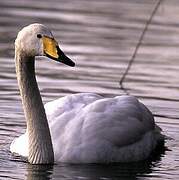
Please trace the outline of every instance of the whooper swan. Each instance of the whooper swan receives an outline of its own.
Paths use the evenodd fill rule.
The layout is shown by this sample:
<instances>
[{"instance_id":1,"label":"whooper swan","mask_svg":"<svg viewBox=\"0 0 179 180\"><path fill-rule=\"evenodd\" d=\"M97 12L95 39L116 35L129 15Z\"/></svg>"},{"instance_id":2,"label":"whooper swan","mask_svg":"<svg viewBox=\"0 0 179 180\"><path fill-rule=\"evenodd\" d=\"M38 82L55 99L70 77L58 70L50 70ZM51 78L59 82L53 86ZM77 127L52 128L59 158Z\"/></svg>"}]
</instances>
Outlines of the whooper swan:
<instances>
[{"instance_id":1,"label":"whooper swan","mask_svg":"<svg viewBox=\"0 0 179 180\"><path fill-rule=\"evenodd\" d=\"M164 137L160 132L160 128L155 124L153 116L149 110L133 96L119 96L112 98L104 98L99 95L91 93L84 93L69 95L46 104L44 108L36 80L34 66L35 56L46 56L52 59L63 63L70 66L75 66L74 62L69 59L60 49L52 34L48 28L41 24L31 24L20 31L15 42L15 57L17 78L27 125L26 133L15 139L11 144L10 148L11 152L27 157L29 162L33 164L48 164L56 162L79 163L97 163L126 162L137 161L146 159Z\"/></svg>"}]
</instances>

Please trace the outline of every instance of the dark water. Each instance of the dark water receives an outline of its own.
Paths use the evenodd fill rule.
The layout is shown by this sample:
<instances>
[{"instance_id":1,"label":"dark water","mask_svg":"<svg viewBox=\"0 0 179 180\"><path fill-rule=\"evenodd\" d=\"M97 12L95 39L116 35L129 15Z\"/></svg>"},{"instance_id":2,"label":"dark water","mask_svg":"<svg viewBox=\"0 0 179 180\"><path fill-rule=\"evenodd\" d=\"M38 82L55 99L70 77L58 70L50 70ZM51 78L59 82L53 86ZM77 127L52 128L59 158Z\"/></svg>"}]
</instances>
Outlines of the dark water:
<instances>
[{"instance_id":1,"label":"dark water","mask_svg":"<svg viewBox=\"0 0 179 180\"><path fill-rule=\"evenodd\" d=\"M51 166L32 166L17 157L13 157L9 151L9 146L12 140L24 132L26 127L17 86L14 63L14 40L18 31L24 26L34 22L39 22L45 24L50 28L66 54L76 61L76 68L70 68L54 62L51 62L44 58L38 58L37 65L37 76L44 103L65 95L78 92L93 92L108 96L124 94L126 93L119 88L119 82L126 68L138 42L146 22L158 1L154 0L74 0L53 0L49 1L23 0L1 0L0 3L0 179L38 179L42 180L51 179L83 179L92 180L99 179L103 180L110 179L179 179L179 176L179 74L179 1L175 0L166 0L162 2L153 19L143 40L133 64L123 84L130 94L137 96L140 100L148 106L154 114L157 123L163 130L165 135L171 137L166 142L167 150L159 155L143 162L128 164L92 165L73 165L61 163L62 164Z\"/></svg>"}]
</instances>

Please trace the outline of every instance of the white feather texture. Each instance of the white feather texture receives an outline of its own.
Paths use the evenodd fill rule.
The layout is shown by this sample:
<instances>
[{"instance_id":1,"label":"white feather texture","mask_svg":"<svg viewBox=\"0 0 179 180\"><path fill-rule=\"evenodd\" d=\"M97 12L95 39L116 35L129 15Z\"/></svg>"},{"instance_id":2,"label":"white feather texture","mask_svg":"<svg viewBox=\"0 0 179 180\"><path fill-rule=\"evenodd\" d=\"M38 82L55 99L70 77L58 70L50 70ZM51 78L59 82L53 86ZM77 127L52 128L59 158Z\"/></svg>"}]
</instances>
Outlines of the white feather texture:
<instances>
[{"instance_id":1,"label":"white feather texture","mask_svg":"<svg viewBox=\"0 0 179 180\"><path fill-rule=\"evenodd\" d=\"M45 105L45 109L51 134L52 141L55 161L57 162L80 163L98 163L121 162L139 161L147 158L154 149L161 138L160 130L156 130L156 126L151 112L141 103L134 97L130 96L120 96L113 98L104 98L100 95L89 93L81 93L67 96L48 103ZM23 156L28 156L28 150L27 135L24 134L12 142L10 149L13 152Z\"/></svg>"}]
</instances>

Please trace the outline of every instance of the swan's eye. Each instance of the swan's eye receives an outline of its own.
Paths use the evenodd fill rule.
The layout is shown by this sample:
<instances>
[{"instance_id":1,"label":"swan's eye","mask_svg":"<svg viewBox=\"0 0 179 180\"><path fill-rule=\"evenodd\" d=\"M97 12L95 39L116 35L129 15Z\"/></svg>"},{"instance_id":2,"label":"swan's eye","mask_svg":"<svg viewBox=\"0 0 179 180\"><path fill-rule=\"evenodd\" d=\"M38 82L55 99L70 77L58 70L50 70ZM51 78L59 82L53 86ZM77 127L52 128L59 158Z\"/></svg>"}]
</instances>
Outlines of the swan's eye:
<instances>
[{"instance_id":1,"label":"swan's eye","mask_svg":"<svg viewBox=\"0 0 179 180\"><path fill-rule=\"evenodd\" d=\"M38 39L42 38L42 35L41 34L37 34L37 38L40 38Z\"/></svg>"}]
</instances>

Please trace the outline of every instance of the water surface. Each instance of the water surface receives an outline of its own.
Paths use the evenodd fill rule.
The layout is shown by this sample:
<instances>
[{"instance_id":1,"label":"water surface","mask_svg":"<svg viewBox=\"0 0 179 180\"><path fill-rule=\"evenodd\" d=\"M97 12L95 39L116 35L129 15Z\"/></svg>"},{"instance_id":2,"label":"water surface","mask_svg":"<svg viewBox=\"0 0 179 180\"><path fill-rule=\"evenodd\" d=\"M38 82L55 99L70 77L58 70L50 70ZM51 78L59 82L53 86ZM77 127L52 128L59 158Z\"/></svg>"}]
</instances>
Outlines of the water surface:
<instances>
[{"instance_id":1,"label":"water surface","mask_svg":"<svg viewBox=\"0 0 179 180\"><path fill-rule=\"evenodd\" d=\"M22 27L35 22L46 24L52 31L54 35L59 42L61 47L77 64L76 68L72 68L50 61L46 58L37 58L36 68L37 73L37 77L44 103L50 101L68 94L82 92L93 92L101 94L105 96L111 96L125 94L124 90L120 89L119 82L126 69L146 23L157 2L156 0L138 0L134 1L130 0L77 0L73 1L69 0L55 0L49 1L43 0L38 2L35 0L0 0L0 11L0 179L88 179L163 179L175 179L179 178L178 172L179 164L179 89L179 2L176 0L166 0L162 2L153 19L144 38L134 61L129 72L126 77L123 85L129 94L137 96L154 113L157 124L163 129L163 133L171 138L166 141L167 150L157 156L153 156L148 160L143 162L126 164L92 165L73 165L61 163L53 166L34 166L30 165L24 160L19 157L13 157L9 151L9 146L13 139L25 132L26 127L16 80L14 60L14 41L17 33Z\"/></svg>"}]
</instances>

